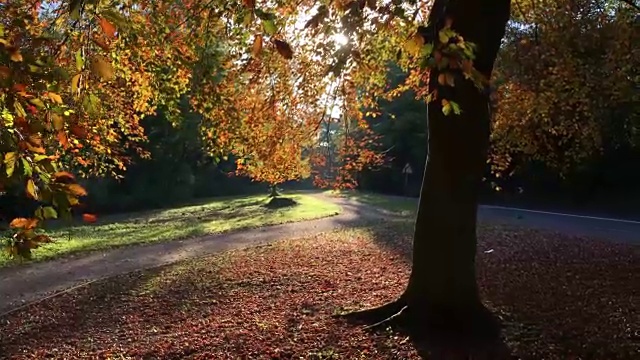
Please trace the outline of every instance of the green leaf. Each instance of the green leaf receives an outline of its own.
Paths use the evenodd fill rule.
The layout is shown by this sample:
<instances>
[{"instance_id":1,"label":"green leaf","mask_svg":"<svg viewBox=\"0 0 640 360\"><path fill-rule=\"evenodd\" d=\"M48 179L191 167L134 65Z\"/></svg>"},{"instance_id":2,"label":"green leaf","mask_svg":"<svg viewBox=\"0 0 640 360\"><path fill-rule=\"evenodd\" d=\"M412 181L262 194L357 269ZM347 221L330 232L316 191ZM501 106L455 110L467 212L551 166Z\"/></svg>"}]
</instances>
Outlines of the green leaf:
<instances>
[{"instance_id":1,"label":"green leaf","mask_svg":"<svg viewBox=\"0 0 640 360\"><path fill-rule=\"evenodd\" d=\"M273 35L277 32L277 28L273 20L263 20L263 24L264 30L268 35Z\"/></svg>"},{"instance_id":2,"label":"green leaf","mask_svg":"<svg viewBox=\"0 0 640 360\"><path fill-rule=\"evenodd\" d=\"M453 110L454 114L459 115L462 113L461 109L458 103L451 101L450 100L450 104Z\"/></svg>"},{"instance_id":3,"label":"green leaf","mask_svg":"<svg viewBox=\"0 0 640 360\"><path fill-rule=\"evenodd\" d=\"M84 65L84 60L82 56L81 50L78 50L75 54L76 69L81 72Z\"/></svg>"},{"instance_id":4,"label":"green leaf","mask_svg":"<svg viewBox=\"0 0 640 360\"><path fill-rule=\"evenodd\" d=\"M446 117L447 116L450 115L452 108L451 103L443 99L442 104L442 111Z\"/></svg>"},{"instance_id":5,"label":"green leaf","mask_svg":"<svg viewBox=\"0 0 640 360\"><path fill-rule=\"evenodd\" d=\"M33 173L33 170L31 165L26 158L21 158L21 160L23 167L23 174L29 177L31 177Z\"/></svg>"},{"instance_id":6,"label":"green leaf","mask_svg":"<svg viewBox=\"0 0 640 360\"><path fill-rule=\"evenodd\" d=\"M45 105L43 101L38 98L34 98L29 100L30 103L35 106L39 109L41 109L45 108Z\"/></svg>"},{"instance_id":7,"label":"green leaf","mask_svg":"<svg viewBox=\"0 0 640 360\"><path fill-rule=\"evenodd\" d=\"M43 214L45 219L56 219L58 216L57 212L53 207L49 206L43 208Z\"/></svg>"},{"instance_id":8,"label":"green leaf","mask_svg":"<svg viewBox=\"0 0 640 360\"><path fill-rule=\"evenodd\" d=\"M80 12L82 5L82 0L71 0L69 6L70 18L73 20L78 20L80 17Z\"/></svg>"},{"instance_id":9,"label":"green leaf","mask_svg":"<svg viewBox=\"0 0 640 360\"><path fill-rule=\"evenodd\" d=\"M434 44L432 43L428 43L421 47L421 56L425 57L429 57L432 53L434 48Z\"/></svg>"},{"instance_id":10,"label":"green leaf","mask_svg":"<svg viewBox=\"0 0 640 360\"><path fill-rule=\"evenodd\" d=\"M4 155L4 162L6 169L6 173L9 178L13 175L15 169L15 165L17 160L17 157L15 152L9 152Z\"/></svg>"},{"instance_id":11,"label":"green leaf","mask_svg":"<svg viewBox=\"0 0 640 360\"><path fill-rule=\"evenodd\" d=\"M256 16L262 20L275 20L276 18L275 14L263 11L263 10L256 8L255 11Z\"/></svg>"}]
</instances>

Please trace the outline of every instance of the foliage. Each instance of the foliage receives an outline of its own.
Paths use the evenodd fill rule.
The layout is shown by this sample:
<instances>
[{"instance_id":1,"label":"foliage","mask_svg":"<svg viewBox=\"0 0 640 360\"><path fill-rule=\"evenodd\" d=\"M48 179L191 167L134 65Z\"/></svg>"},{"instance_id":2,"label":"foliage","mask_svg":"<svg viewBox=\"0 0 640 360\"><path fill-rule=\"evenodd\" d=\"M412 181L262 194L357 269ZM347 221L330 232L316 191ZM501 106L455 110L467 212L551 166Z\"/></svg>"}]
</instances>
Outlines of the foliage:
<instances>
[{"instance_id":1,"label":"foliage","mask_svg":"<svg viewBox=\"0 0 640 360\"><path fill-rule=\"evenodd\" d=\"M220 1L74 0L55 2L4 1L0 18L2 45L0 60L2 111L3 160L7 179L1 181L4 188L11 182L25 186L28 195L65 215L85 192L65 170L84 175L119 175L131 160L131 152L148 155L141 145L146 139L140 120L161 108L172 121L179 122L180 101L187 95L193 110L204 117L200 128L208 154L221 159L231 153L248 160L247 175L275 183L307 172L297 157L314 137L326 105L327 89L337 83L346 132L339 181L349 181L351 172L379 159L371 153L358 153L363 137L351 135L352 124L364 125L362 109L375 109L373 98L383 95L395 96L412 87L422 99L442 101L444 112L460 112L456 104L447 102L446 94L424 93L428 67L450 68L438 79L443 87L453 86L458 76L469 77L480 83L472 67L473 47L447 27L438 34L432 34L427 26L418 34L417 24L425 22L431 1L379 3L375 1L336 1L318 4L314 1L259 3L252 1ZM406 84L397 89L385 89L386 66L391 59L398 59L405 68L414 68ZM279 131L283 143L265 151L274 131ZM300 126L273 126L282 121L291 124L298 120ZM290 149L294 154L289 161L280 161ZM37 223L30 220L19 223L29 227ZM296 165L274 171L273 166ZM340 35L347 41L337 44ZM29 228L28 238L36 239ZM13 240L22 244L20 235Z\"/></svg>"},{"instance_id":2,"label":"foliage","mask_svg":"<svg viewBox=\"0 0 640 360\"><path fill-rule=\"evenodd\" d=\"M402 291L409 268L412 226L410 222L398 225L387 222L382 225L342 230L295 240L283 240L270 246L256 247L183 262L107 279L58 296L5 317L0 325L0 345L7 356L18 359L55 357L72 358L153 358L188 357L198 359L245 357L250 358L294 358L327 359L333 358L360 359L382 358L423 359L429 347L412 341L399 329L369 331L332 318L333 313L383 303ZM478 256L479 284L484 296L505 321L504 336L515 358L528 359L604 358L609 359L632 359L638 350L632 320L637 318L638 306L628 295L637 291L635 276L640 258L636 247L501 227L481 226L478 230L480 250L495 250ZM455 358L452 354L432 354L428 357ZM94 339L88 347L87 338Z\"/></svg>"},{"instance_id":3,"label":"foliage","mask_svg":"<svg viewBox=\"0 0 640 360\"><path fill-rule=\"evenodd\" d=\"M640 121L640 97L638 71L640 58L636 44L640 41L635 9L615 1L539 1L519 0L513 8L514 22L510 28L496 68L497 76L501 79L496 94L497 108L494 115L492 163L493 169L499 175L508 175L525 162L538 161L553 169L563 176L571 174L580 165L602 152L637 144Z\"/></svg>"}]
</instances>

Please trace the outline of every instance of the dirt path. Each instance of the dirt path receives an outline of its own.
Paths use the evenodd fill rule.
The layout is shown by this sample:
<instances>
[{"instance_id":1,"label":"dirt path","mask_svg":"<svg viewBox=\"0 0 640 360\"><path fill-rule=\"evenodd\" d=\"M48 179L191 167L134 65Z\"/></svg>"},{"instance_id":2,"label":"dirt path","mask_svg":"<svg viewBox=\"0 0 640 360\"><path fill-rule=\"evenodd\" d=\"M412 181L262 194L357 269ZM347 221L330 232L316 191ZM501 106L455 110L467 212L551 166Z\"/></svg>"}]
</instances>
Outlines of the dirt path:
<instances>
[{"instance_id":1,"label":"dirt path","mask_svg":"<svg viewBox=\"0 0 640 360\"><path fill-rule=\"evenodd\" d=\"M154 244L132 246L88 253L83 253L50 261L0 269L0 315L25 304L46 296L86 282L138 270L162 265L182 260L244 247L263 245L284 238L297 238L333 230L338 228L352 226L367 220L384 219L392 215L383 210L372 208L350 199L327 197L320 194L314 194L341 206L343 210L339 215L315 220L217 234L201 237Z\"/></svg>"}]
</instances>

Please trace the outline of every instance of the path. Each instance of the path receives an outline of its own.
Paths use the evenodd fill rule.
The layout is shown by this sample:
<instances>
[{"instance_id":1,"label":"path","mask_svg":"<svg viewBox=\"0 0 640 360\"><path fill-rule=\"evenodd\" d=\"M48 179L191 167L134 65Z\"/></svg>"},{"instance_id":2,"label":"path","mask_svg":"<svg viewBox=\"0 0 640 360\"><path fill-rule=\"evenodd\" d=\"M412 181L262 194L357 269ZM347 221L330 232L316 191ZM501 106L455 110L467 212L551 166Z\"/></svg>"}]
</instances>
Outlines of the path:
<instances>
[{"instance_id":1,"label":"path","mask_svg":"<svg viewBox=\"0 0 640 360\"><path fill-rule=\"evenodd\" d=\"M333 230L337 228L351 226L368 219L383 218L390 215L381 210L359 206L356 202L346 199L331 199L344 209L339 215L315 220L264 227L255 229L241 230L188 239L144 245L140 245L81 254L50 261L33 263L26 266L11 267L0 269L0 314L34 300L85 282L130 272L135 270L154 267L182 260L239 248L262 245L285 238L298 238Z\"/></svg>"},{"instance_id":2,"label":"path","mask_svg":"<svg viewBox=\"0 0 640 360\"><path fill-rule=\"evenodd\" d=\"M350 198L337 198L316 194L341 206L343 210L339 215L327 218L231 232L168 242L134 246L82 254L51 261L31 264L24 266L0 269L0 314L34 300L85 282L147 268L154 267L182 260L239 248L262 245L284 238L298 238L333 230L337 228L353 226L366 220L387 219L394 216L393 213L364 204ZM583 235L618 241L622 241L640 244L640 222L583 216L484 205L479 208L479 220L483 222L502 223L562 232L571 235Z\"/></svg>"},{"instance_id":3,"label":"path","mask_svg":"<svg viewBox=\"0 0 640 360\"><path fill-rule=\"evenodd\" d=\"M479 220L492 223L501 223L512 224L529 228L554 231L573 236L584 236L603 240L627 243L640 245L640 221L563 213L507 207L487 205L480 205L478 213Z\"/></svg>"}]
</instances>

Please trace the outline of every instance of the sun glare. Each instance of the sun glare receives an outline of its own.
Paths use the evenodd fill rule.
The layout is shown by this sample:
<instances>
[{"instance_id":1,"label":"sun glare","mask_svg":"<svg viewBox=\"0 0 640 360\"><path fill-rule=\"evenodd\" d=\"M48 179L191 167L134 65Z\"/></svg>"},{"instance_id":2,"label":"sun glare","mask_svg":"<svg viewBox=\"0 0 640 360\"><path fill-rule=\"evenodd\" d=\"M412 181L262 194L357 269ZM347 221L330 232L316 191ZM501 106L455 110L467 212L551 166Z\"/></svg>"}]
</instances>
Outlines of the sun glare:
<instances>
[{"instance_id":1,"label":"sun glare","mask_svg":"<svg viewBox=\"0 0 640 360\"><path fill-rule=\"evenodd\" d=\"M347 44L349 40L344 34L339 33L333 35L332 38L336 43L337 45L342 46L346 45Z\"/></svg>"}]
</instances>

